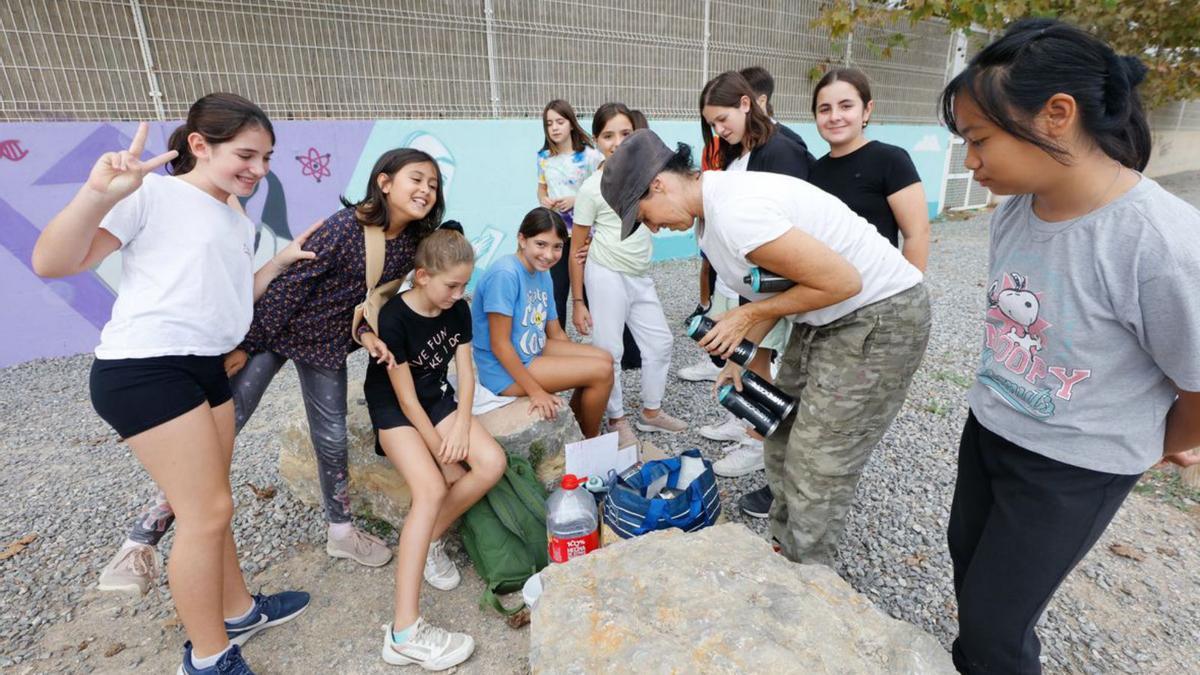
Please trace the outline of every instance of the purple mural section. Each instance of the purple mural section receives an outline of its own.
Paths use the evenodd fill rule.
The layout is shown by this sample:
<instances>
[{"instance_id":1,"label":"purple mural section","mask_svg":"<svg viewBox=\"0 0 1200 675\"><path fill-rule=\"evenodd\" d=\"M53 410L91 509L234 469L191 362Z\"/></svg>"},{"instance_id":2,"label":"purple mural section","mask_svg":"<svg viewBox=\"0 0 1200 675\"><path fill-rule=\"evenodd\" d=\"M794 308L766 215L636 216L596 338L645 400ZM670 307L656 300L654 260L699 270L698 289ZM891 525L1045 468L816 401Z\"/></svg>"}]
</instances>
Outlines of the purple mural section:
<instances>
[{"instance_id":1,"label":"purple mural section","mask_svg":"<svg viewBox=\"0 0 1200 675\"><path fill-rule=\"evenodd\" d=\"M97 343L100 329L109 318L120 270L119 253L92 272L54 281L35 276L30 267L30 255L36 238L49 219L70 200L85 180L95 160L106 151L128 148L136 123L44 123L40 124L0 124L0 281L4 289L4 301L0 305L0 324L5 327L0 346L0 367L39 358L90 352ZM259 258L263 260L312 223L338 209L338 200L357 164L374 122L282 122L275 123L277 140L271 171L245 205L250 218L259 224ZM178 123L153 123L145 151L149 156L164 151L168 136Z\"/></svg>"}]
</instances>

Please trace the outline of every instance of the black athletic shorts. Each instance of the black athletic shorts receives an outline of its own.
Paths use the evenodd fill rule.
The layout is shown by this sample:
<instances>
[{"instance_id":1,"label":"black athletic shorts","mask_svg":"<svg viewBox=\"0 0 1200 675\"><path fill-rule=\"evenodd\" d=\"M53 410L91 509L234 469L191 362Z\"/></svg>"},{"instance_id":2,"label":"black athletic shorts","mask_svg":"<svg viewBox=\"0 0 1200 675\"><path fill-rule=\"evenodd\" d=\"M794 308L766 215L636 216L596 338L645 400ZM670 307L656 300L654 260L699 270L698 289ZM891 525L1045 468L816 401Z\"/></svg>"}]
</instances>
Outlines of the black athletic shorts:
<instances>
[{"instance_id":1,"label":"black athletic shorts","mask_svg":"<svg viewBox=\"0 0 1200 675\"><path fill-rule=\"evenodd\" d=\"M405 426L414 426L403 412L398 402L382 402L372 405L368 398L368 410L374 430L387 429ZM447 394L431 402L421 401L422 407L428 416L432 425L436 426L457 409L457 403L452 394ZM385 456L376 433L375 453L381 456Z\"/></svg>"},{"instance_id":2,"label":"black athletic shorts","mask_svg":"<svg viewBox=\"0 0 1200 675\"><path fill-rule=\"evenodd\" d=\"M123 359L94 359L90 376L90 390L93 407L102 419L115 429L122 439L126 439L176 418L206 402L213 408L232 399L232 393L224 368L222 356L193 356L189 355Z\"/></svg>"}]
</instances>

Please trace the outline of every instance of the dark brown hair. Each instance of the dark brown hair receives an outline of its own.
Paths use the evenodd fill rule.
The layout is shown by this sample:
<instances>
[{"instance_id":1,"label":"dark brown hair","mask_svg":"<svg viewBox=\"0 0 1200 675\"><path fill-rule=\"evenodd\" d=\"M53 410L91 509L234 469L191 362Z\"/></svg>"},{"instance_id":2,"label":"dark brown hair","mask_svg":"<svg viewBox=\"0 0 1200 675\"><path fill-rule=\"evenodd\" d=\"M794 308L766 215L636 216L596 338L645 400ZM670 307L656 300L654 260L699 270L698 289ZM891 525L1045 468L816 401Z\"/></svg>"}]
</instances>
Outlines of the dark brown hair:
<instances>
[{"instance_id":1,"label":"dark brown hair","mask_svg":"<svg viewBox=\"0 0 1200 675\"><path fill-rule=\"evenodd\" d=\"M747 81L757 96L766 96L766 108L768 116L774 116L773 107L770 101L773 94L775 84L772 75L764 67L756 65L741 69L739 72Z\"/></svg>"},{"instance_id":2,"label":"dark brown hair","mask_svg":"<svg viewBox=\"0 0 1200 675\"><path fill-rule=\"evenodd\" d=\"M630 117L634 130L643 129L649 129L648 121L644 113L639 110L635 109L630 111Z\"/></svg>"},{"instance_id":3,"label":"dark brown hair","mask_svg":"<svg viewBox=\"0 0 1200 675\"><path fill-rule=\"evenodd\" d=\"M438 164L431 156L422 151L410 148L396 148L383 153L376 163L368 177L364 198L356 202L351 202L344 196L340 197L341 203L346 207L354 207L357 220L363 225L387 228L390 222L390 216L387 200L387 196L379 185L378 178L382 173L392 178L405 166L415 163L427 162L433 165L437 174L436 200L429 212L424 218L410 225L416 227L418 238L422 238L438 227L444 212L442 178Z\"/></svg>"},{"instance_id":4,"label":"dark brown hair","mask_svg":"<svg viewBox=\"0 0 1200 675\"><path fill-rule=\"evenodd\" d=\"M274 146L275 136L270 120L261 108L243 97L230 93L211 93L194 102L189 109L186 121L174 130L166 147L177 152L178 156L168 162L169 172L173 175L182 175L195 168L196 158L192 153L187 139L191 133L199 133L209 145L215 146L232 140L245 128L256 126L266 131Z\"/></svg>"},{"instance_id":5,"label":"dark brown hair","mask_svg":"<svg viewBox=\"0 0 1200 675\"><path fill-rule=\"evenodd\" d=\"M543 124L544 144L541 150L548 150L552 156L558 152L551 142L546 127L547 113L552 110L567 120L571 128L570 134L573 152L580 152L586 147L594 147L592 140L581 126L571 105L566 100L556 99L549 102L543 110L541 119Z\"/></svg>"},{"instance_id":6,"label":"dark brown hair","mask_svg":"<svg viewBox=\"0 0 1200 675\"><path fill-rule=\"evenodd\" d=\"M624 104L618 102L610 102L602 105L597 109L592 121L592 133L593 137L599 136L608 122L617 116L622 115L629 119L631 126L635 129L637 128L632 111Z\"/></svg>"},{"instance_id":7,"label":"dark brown hair","mask_svg":"<svg viewBox=\"0 0 1200 675\"><path fill-rule=\"evenodd\" d=\"M756 95L746 79L737 71L726 71L707 82L701 93L699 107L702 114L704 106L739 107L743 96L751 102L746 117L745 130L740 143L736 144L721 143L720 148L722 159L721 166L726 166L743 154L743 150L752 151L766 143L775 131L775 125L766 113L760 109L756 102ZM715 141L714 131L701 113L701 125L706 153Z\"/></svg>"},{"instance_id":8,"label":"dark brown hair","mask_svg":"<svg viewBox=\"0 0 1200 675\"><path fill-rule=\"evenodd\" d=\"M529 211L523 219L518 230L518 234L528 239L548 231L553 230L558 238L565 243L568 239L569 235L566 225L560 214L548 208L539 206Z\"/></svg>"},{"instance_id":9,"label":"dark brown hair","mask_svg":"<svg viewBox=\"0 0 1200 675\"><path fill-rule=\"evenodd\" d=\"M846 82L856 89L865 108L872 100L868 77L861 71L853 68L835 68L828 71L815 85L812 96L812 114L816 117L818 95L821 90L835 82ZM866 127L868 122L864 120L863 126Z\"/></svg>"},{"instance_id":10,"label":"dark brown hair","mask_svg":"<svg viewBox=\"0 0 1200 675\"><path fill-rule=\"evenodd\" d=\"M1106 42L1073 25L1052 19L1024 19L1011 24L1005 34L976 54L965 69L947 84L940 97L941 117L951 131L960 136L954 110L954 99L962 94L970 97L988 120L1012 136L1036 146L1061 163L1068 166L1072 160L1068 150L1039 134L1032 121L1052 95L1062 93L1074 97L1083 131L1107 156L1132 169L1143 170L1151 153L1151 132L1137 87L1148 71L1137 57L1117 55Z\"/></svg>"}]
</instances>

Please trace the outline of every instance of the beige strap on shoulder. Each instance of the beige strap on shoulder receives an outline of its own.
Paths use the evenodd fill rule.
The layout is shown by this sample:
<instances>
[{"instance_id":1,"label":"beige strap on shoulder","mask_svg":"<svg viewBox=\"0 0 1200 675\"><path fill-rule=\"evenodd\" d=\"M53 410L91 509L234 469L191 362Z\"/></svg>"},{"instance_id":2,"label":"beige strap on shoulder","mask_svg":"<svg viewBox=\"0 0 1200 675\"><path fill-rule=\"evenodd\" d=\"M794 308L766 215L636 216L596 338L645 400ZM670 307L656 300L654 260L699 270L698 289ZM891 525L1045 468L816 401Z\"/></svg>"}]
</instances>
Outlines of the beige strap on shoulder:
<instances>
[{"instance_id":1,"label":"beige strap on shoulder","mask_svg":"<svg viewBox=\"0 0 1200 675\"><path fill-rule=\"evenodd\" d=\"M386 246L385 236L382 227L374 226L363 226L365 249L365 278L368 295L377 286L382 274L385 260Z\"/></svg>"}]
</instances>

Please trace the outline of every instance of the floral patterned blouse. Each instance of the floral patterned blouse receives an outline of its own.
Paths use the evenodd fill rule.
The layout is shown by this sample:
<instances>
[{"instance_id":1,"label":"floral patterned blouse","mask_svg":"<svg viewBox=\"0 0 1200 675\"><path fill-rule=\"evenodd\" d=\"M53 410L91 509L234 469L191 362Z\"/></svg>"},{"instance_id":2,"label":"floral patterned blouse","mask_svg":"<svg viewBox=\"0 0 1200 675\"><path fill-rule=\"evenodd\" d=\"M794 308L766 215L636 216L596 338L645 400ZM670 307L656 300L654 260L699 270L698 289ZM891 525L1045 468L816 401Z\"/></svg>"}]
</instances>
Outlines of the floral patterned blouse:
<instances>
[{"instance_id":1,"label":"floral patterned blouse","mask_svg":"<svg viewBox=\"0 0 1200 675\"><path fill-rule=\"evenodd\" d=\"M328 218L309 238L303 249L316 253L316 259L297 262L273 280L255 305L253 322L240 348L252 353L269 350L302 363L335 369L344 368L348 354L359 346L351 337L351 326L355 307L364 300L366 293L365 270L365 247L362 228L351 207L340 210ZM380 285L401 277L412 271L418 241L415 228L410 228L386 242L385 262Z\"/></svg>"}]
</instances>

